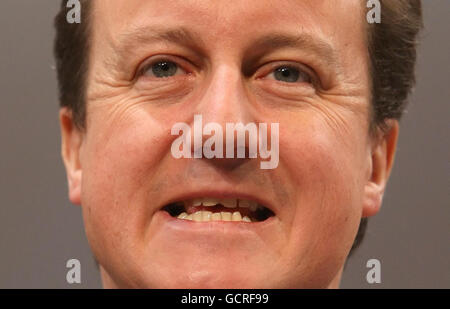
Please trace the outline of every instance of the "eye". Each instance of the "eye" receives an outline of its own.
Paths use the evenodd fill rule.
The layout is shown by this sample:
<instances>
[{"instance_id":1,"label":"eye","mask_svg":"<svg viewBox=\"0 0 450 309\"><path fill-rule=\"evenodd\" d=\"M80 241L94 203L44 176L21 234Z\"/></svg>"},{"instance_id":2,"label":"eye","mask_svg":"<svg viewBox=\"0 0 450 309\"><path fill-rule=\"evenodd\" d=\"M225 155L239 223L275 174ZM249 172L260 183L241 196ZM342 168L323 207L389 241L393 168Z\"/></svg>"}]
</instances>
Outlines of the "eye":
<instances>
[{"instance_id":1,"label":"eye","mask_svg":"<svg viewBox=\"0 0 450 309\"><path fill-rule=\"evenodd\" d=\"M300 69L293 66L282 65L284 66L279 66L274 69L268 76L278 81L290 83L303 82L310 83L313 81L312 80L308 73L307 73Z\"/></svg>"},{"instance_id":2,"label":"eye","mask_svg":"<svg viewBox=\"0 0 450 309\"><path fill-rule=\"evenodd\" d=\"M172 61L164 60L159 60L161 61L154 62L146 67L143 71L143 75L152 77L161 78L165 78L177 75L184 73L184 72L179 66L179 65Z\"/></svg>"}]
</instances>

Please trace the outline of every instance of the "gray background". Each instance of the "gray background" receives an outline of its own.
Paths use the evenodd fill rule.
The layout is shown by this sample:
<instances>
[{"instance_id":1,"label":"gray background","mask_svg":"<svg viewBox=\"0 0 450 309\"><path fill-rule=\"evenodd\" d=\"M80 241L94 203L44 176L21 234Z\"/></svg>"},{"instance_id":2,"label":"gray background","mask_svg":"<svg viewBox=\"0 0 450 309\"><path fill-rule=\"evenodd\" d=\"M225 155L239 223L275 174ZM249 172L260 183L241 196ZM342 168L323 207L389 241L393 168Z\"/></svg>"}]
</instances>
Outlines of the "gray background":
<instances>
[{"instance_id":1,"label":"gray background","mask_svg":"<svg viewBox=\"0 0 450 309\"><path fill-rule=\"evenodd\" d=\"M54 34L52 22L60 1L50 0L0 0L0 88L1 92L0 133L0 288L101 288L100 278L85 237L80 208L69 203L67 195L66 179L60 154L60 137L57 116L58 109L55 73L53 69L52 42ZM418 85L411 99L409 110L403 119L396 161L381 212L369 221L368 231L362 246L349 260L342 282L342 288L450 288L449 203L449 77L449 60L450 0L423 0L426 26L418 60ZM79 259L82 267L81 284L70 285L66 283L66 261L72 258ZM374 257L381 261L381 284L370 285L366 281L366 261Z\"/></svg>"}]
</instances>

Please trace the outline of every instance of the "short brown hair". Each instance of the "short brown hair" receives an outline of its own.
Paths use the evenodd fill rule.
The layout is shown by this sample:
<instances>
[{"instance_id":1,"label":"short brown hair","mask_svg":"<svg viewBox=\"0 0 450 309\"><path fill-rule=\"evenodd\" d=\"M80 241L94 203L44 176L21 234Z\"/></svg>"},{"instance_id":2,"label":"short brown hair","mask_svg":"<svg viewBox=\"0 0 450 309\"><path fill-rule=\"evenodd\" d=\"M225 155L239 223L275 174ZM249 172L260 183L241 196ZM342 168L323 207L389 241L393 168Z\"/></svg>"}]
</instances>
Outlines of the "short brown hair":
<instances>
[{"instance_id":1,"label":"short brown hair","mask_svg":"<svg viewBox=\"0 0 450 309\"><path fill-rule=\"evenodd\" d=\"M90 24L90 4L92 0L80 0L81 8L81 23L71 23L67 22L66 17L68 10L66 6L67 0L62 0L60 10L56 16L54 22L56 33L54 44L54 53L56 62L56 66L59 94L59 102L61 107L66 106L70 108L72 112L74 121L78 128L83 128L86 109L86 80L89 64L89 54L90 46L89 42Z\"/></svg>"},{"instance_id":2,"label":"short brown hair","mask_svg":"<svg viewBox=\"0 0 450 309\"><path fill-rule=\"evenodd\" d=\"M380 23L368 24L368 48L372 81L372 108L373 112L372 123L379 126L383 125L386 119L400 119L405 109L407 102L407 98L415 83L415 69L417 42L418 34L423 26L421 0L379 0L382 6Z\"/></svg>"},{"instance_id":3,"label":"short brown hair","mask_svg":"<svg viewBox=\"0 0 450 309\"><path fill-rule=\"evenodd\" d=\"M370 62L372 103L371 128L378 127L382 129L386 119L400 119L405 109L408 96L415 82L415 71L417 39L418 34L422 27L422 11L421 0L380 0L381 6L381 23L368 24L368 51ZM80 129L85 127L86 99L86 79L89 63L90 1L86 0L80 0L82 21L80 24L69 24L66 20L67 9L65 0L61 0L61 9L55 19L56 35L54 49L59 89L59 98L60 106L68 106L72 111L74 123ZM351 252L361 243L367 226L367 218L362 218Z\"/></svg>"}]
</instances>

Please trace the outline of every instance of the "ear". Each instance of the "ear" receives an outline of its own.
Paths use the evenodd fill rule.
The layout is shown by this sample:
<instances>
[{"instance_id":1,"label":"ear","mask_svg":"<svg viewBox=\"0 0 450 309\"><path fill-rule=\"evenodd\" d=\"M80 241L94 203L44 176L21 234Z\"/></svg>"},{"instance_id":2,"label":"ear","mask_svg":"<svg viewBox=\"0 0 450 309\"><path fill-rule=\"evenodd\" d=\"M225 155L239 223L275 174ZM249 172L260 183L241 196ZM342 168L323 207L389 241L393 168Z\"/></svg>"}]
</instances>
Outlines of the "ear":
<instances>
[{"instance_id":1,"label":"ear","mask_svg":"<svg viewBox=\"0 0 450 309\"><path fill-rule=\"evenodd\" d=\"M59 117L61 132L61 150L63 161L65 166L68 183L69 200L74 204L81 205L81 192L82 170L80 159L80 155L83 139L83 134L74 124L72 112L68 107L60 108Z\"/></svg>"},{"instance_id":2,"label":"ear","mask_svg":"<svg viewBox=\"0 0 450 309\"><path fill-rule=\"evenodd\" d=\"M390 119L386 121L386 129L382 130L380 129L372 139L371 150L369 160L369 175L365 187L365 191L362 214L362 217L369 217L375 215L380 209L385 188L393 165L398 137L399 129L399 125L397 120Z\"/></svg>"}]
</instances>

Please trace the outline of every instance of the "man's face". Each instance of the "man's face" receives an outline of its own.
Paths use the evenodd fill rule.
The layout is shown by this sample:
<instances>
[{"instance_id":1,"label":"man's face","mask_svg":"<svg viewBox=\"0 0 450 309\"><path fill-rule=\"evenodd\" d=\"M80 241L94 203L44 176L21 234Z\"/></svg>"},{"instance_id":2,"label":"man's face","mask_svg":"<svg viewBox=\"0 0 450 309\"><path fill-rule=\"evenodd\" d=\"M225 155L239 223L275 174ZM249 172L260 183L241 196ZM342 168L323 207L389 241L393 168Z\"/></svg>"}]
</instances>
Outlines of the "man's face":
<instances>
[{"instance_id":1,"label":"man's face","mask_svg":"<svg viewBox=\"0 0 450 309\"><path fill-rule=\"evenodd\" d=\"M100 264L105 286L134 287L266 288L307 287L336 287L344 263L356 235L361 217L376 212L379 206L374 200L381 199L382 189L374 189L373 142L369 135L370 94L364 12L364 7L359 0L325 1L310 0L208 1L175 0L153 1L126 0L122 1L98 0L93 3L90 61L88 78L86 131L72 131L71 144L75 150L69 161L69 189L72 202L81 204L89 243ZM195 159L173 157L170 146L178 136L171 134L172 125L182 121L193 128L194 115L202 115L203 124L215 122L226 128L226 123L267 123L270 137L270 124L279 122L279 165L273 169L260 169L261 158ZM189 207L196 199L217 199L225 204L225 200L239 200L240 206L255 202L269 210L262 219L248 208L211 207L212 212L241 212L253 221L225 221L226 215L218 221L199 222L176 218L162 208L177 201L182 205L176 212L194 213L207 207Z\"/></svg>"}]
</instances>

